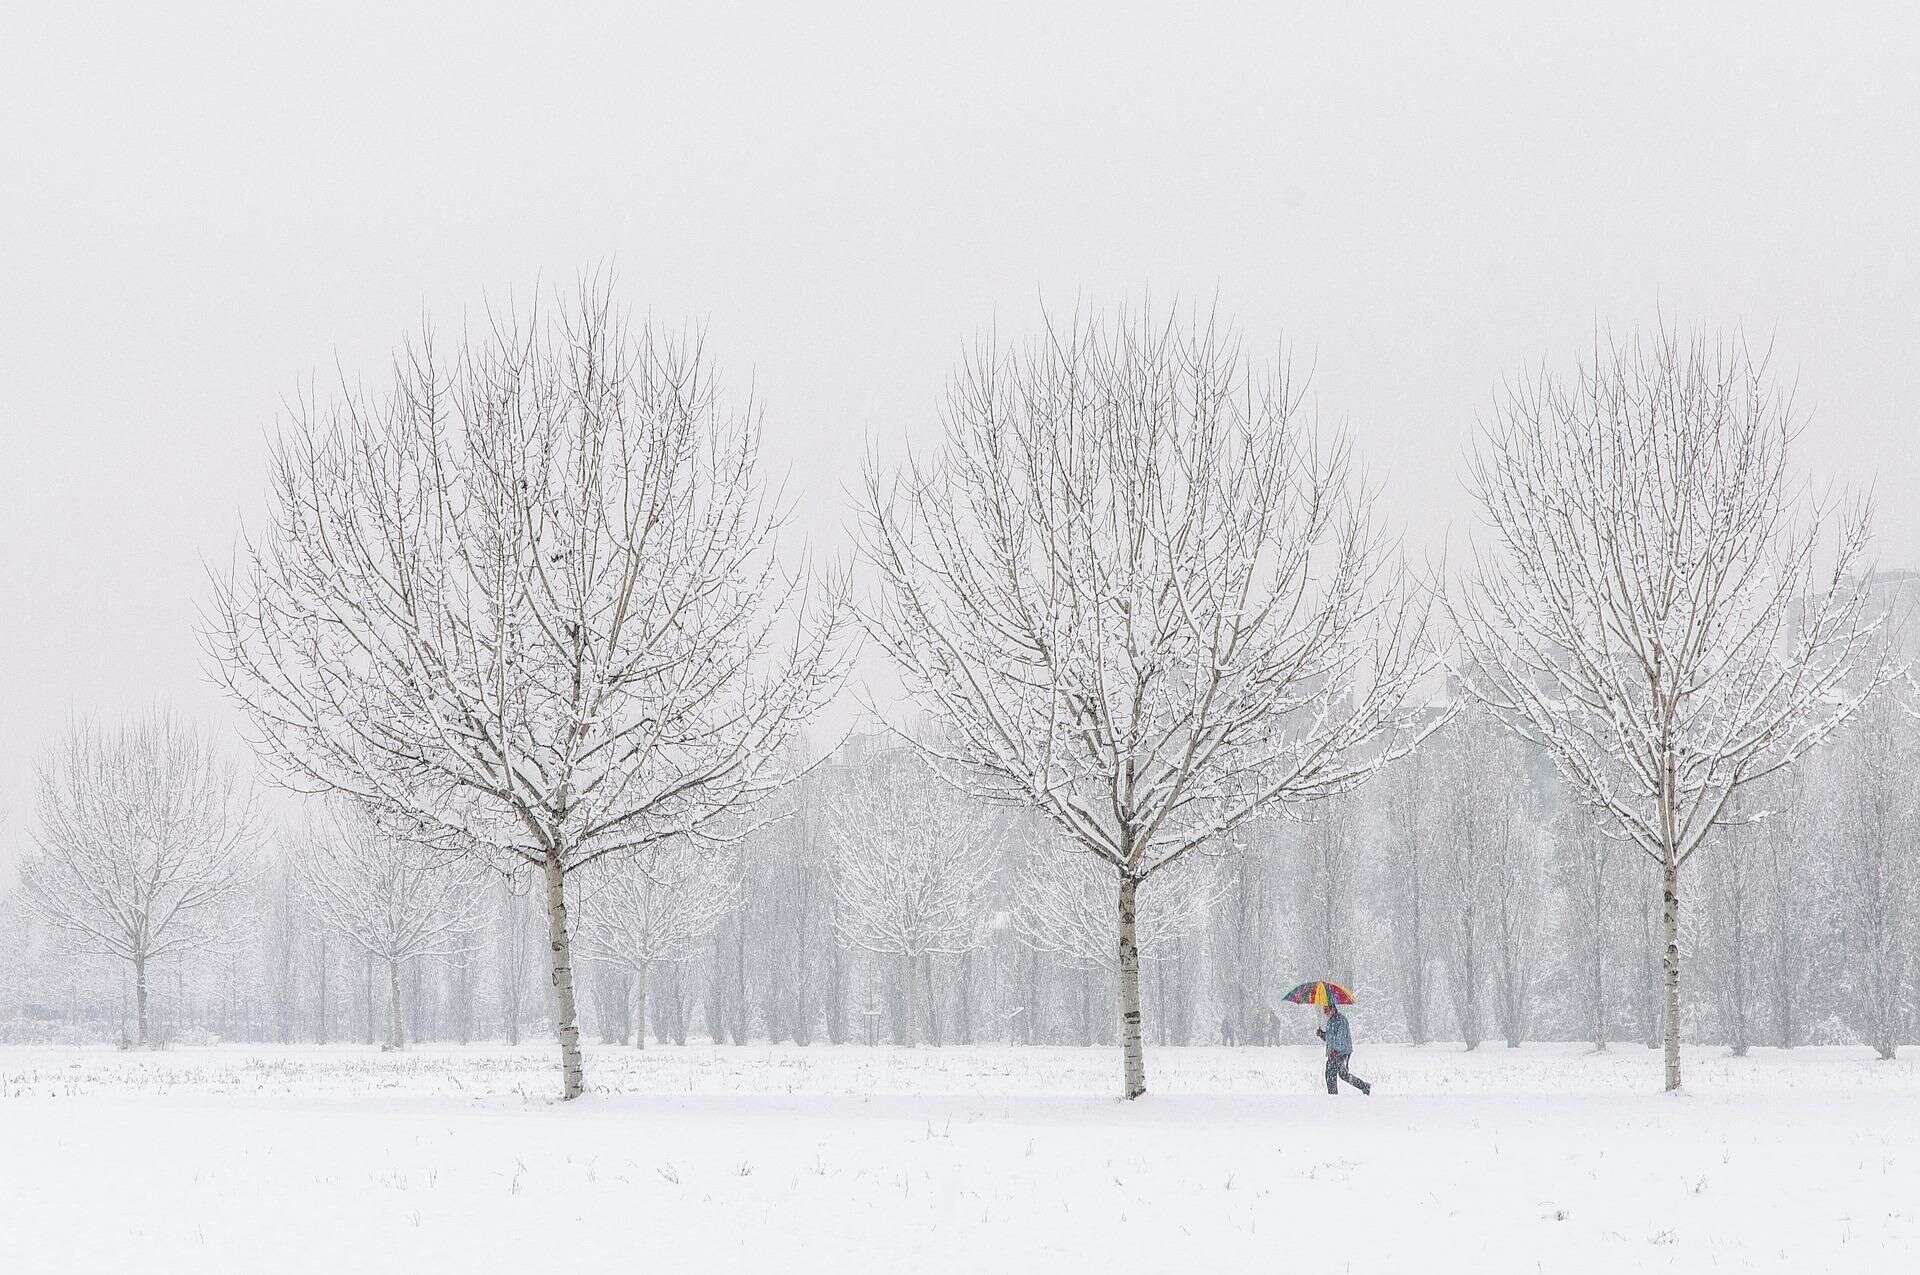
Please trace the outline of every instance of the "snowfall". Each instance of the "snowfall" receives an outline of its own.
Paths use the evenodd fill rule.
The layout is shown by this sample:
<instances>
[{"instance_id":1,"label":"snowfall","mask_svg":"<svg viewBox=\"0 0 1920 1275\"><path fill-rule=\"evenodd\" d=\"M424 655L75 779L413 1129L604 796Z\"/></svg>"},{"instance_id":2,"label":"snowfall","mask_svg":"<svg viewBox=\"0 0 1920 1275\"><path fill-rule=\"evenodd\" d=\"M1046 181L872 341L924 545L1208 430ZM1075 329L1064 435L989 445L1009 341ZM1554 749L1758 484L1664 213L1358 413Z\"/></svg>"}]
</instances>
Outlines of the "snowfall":
<instances>
[{"instance_id":1,"label":"snowfall","mask_svg":"<svg viewBox=\"0 0 1920 1275\"><path fill-rule=\"evenodd\" d=\"M365 1047L0 1048L0 1272L285 1272L920 1271L1707 1272L1909 1272L1920 1265L1920 1066L1857 1048L1688 1052L1685 1096L1659 1094L1659 1054L1642 1046L1361 1047L1353 1070L1378 1084L1374 1096L1325 1094L1312 1047L1150 1049L1148 1098L1119 1102L1117 1050L1059 1048L601 1047L588 1052L590 1094L562 1104L552 1047L424 1046L392 1054Z\"/></svg>"}]
</instances>

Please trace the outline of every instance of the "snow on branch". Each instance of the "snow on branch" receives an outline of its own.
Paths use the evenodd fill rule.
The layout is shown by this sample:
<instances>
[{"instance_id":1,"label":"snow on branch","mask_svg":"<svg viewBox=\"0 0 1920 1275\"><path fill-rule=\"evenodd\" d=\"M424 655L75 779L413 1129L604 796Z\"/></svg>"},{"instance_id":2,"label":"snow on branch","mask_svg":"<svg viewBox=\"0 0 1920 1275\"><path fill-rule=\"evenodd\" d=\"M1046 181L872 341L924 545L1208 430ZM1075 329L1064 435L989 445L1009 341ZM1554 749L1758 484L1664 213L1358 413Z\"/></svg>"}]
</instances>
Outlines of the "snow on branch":
<instances>
[{"instance_id":1,"label":"snow on branch","mask_svg":"<svg viewBox=\"0 0 1920 1275\"><path fill-rule=\"evenodd\" d=\"M1348 443L1306 420L1285 366L1254 368L1222 323L1122 312L1111 323L1077 318L1022 349L977 348L949 390L942 451L892 477L868 472L863 550L881 580L866 627L946 733L921 746L947 779L988 800L1039 807L1073 841L1129 878L1142 881L1278 803L1314 800L1351 789L1413 741L1407 698L1426 669L1426 612L1372 516L1373 494L1354 472Z\"/></svg>"},{"instance_id":2,"label":"snow on branch","mask_svg":"<svg viewBox=\"0 0 1920 1275\"><path fill-rule=\"evenodd\" d=\"M304 397L273 450L269 522L247 541L233 571L218 578L204 634L219 680L247 713L260 747L289 784L315 792L345 792L415 824L419 836L537 865L553 857L566 869L703 829L776 787L783 743L840 685L845 657L839 583L784 572L775 551L783 510L758 480L759 409L725 407L701 331L631 328L603 282L593 282L528 314L498 312L450 349L429 329L402 350L382 391L345 386L330 403Z\"/></svg>"},{"instance_id":3,"label":"snow on branch","mask_svg":"<svg viewBox=\"0 0 1920 1275\"><path fill-rule=\"evenodd\" d=\"M1887 681L1890 670L1875 641L1883 620L1866 568L1871 520L1870 502L1812 493L1792 475L1788 456L1797 428L1792 402L1769 378L1766 359L1737 342L1684 341L1665 332L1605 348L1570 383L1539 373L1508 389L1474 451L1469 478L1491 528L1454 600L1466 684L1506 725L1542 747L1574 790L1653 859L1684 863L1723 818L1732 793L1791 764L1823 741Z\"/></svg>"},{"instance_id":4,"label":"snow on branch","mask_svg":"<svg viewBox=\"0 0 1920 1275\"><path fill-rule=\"evenodd\" d=\"M955 955L980 948L986 940L988 915L1006 836L990 811L969 805L939 780L916 752L902 748L882 753L849 770L825 796L829 865L836 907L834 929L841 942L871 952L915 958L930 955Z\"/></svg>"}]
</instances>

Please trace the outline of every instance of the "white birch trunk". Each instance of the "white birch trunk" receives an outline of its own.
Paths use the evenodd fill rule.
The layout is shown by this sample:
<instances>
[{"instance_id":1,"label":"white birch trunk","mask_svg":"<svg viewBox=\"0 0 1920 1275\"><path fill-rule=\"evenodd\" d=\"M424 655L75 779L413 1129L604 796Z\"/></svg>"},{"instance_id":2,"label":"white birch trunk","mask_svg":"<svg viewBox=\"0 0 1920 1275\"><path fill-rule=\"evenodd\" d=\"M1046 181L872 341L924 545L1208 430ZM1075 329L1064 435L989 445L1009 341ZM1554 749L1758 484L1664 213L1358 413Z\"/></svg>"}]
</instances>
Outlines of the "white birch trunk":
<instances>
[{"instance_id":1,"label":"white birch trunk","mask_svg":"<svg viewBox=\"0 0 1920 1275\"><path fill-rule=\"evenodd\" d=\"M135 963L136 1017L137 1044L144 1048L149 1042L149 1006L147 963L146 958L136 958Z\"/></svg>"},{"instance_id":2,"label":"white birch trunk","mask_svg":"<svg viewBox=\"0 0 1920 1275\"><path fill-rule=\"evenodd\" d=\"M557 855L550 854L544 864L552 983L555 995L556 1028L560 1046L563 1076L563 1099L570 1100L579 1097L584 1087L584 1066L579 1036L562 861Z\"/></svg>"},{"instance_id":3,"label":"white birch trunk","mask_svg":"<svg viewBox=\"0 0 1920 1275\"><path fill-rule=\"evenodd\" d=\"M1119 971L1120 1015L1123 1056L1123 1096L1129 1100L1137 1099L1146 1093L1140 989L1140 962L1137 938L1137 898L1138 882L1130 876L1122 876L1119 892Z\"/></svg>"},{"instance_id":4,"label":"white birch trunk","mask_svg":"<svg viewBox=\"0 0 1920 1275\"><path fill-rule=\"evenodd\" d=\"M403 1026L400 963L397 959L388 959L387 964L390 1013L386 1049L399 1050L404 1048L405 1039Z\"/></svg>"},{"instance_id":5,"label":"white birch trunk","mask_svg":"<svg viewBox=\"0 0 1920 1275\"><path fill-rule=\"evenodd\" d=\"M649 968L647 963L640 963L634 971L634 1047L638 1050L644 1050L647 1027L647 984Z\"/></svg>"},{"instance_id":6,"label":"white birch trunk","mask_svg":"<svg viewBox=\"0 0 1920 1275\"><path fill-rule=\"evenodd\" d=\"M1681 1088L1680 1041L1680 1000L1679 897L1678 864L1670 854L1663 868L1664 984L1665 1019L1664 1046L1665 1090L1674 1092Z\"/></svg>"}]
</instances>

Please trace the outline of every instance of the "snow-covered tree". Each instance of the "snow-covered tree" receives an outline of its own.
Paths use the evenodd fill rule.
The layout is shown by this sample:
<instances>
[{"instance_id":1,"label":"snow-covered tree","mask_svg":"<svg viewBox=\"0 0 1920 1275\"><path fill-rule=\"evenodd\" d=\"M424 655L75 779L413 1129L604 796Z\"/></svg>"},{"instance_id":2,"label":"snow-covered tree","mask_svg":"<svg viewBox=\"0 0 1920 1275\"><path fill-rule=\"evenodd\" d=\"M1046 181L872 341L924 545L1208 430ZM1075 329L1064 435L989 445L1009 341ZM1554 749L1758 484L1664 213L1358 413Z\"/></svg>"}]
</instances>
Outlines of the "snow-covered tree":
<instances>
[{"instance_id":1,"label":"snow-covered tree","mask_svg":"<svg viewBox=\"0 0 1920 1275\"><path fill-rule=\"evenodd\" d=\"M135 1043L149 1041L150 972L156 962L207 950L230 936L235 918L222 907L249 879L261 830L252 794L231 764L221 759L212 737L162 710L105 727L90 719L75 719L40 759L35 775L32 846L19 871L27 903L78 949L128 963L135 986Z\"/></svg>"},{"instance_id":2,"label":"snow-covered tree","mask_svg":"<svg viewBox=\"0 0 1920 1275\"><path fill-rule=\"evenodd\" d=\"M1224 1014L1221 1036L1249 1044L1265 1036L1271 1024L1268 1001L1271 983L1287 974L1274 966L1275 935L1282 921L1276 898L1280 866L1268 849L1280 820L1250 825L1244 838L1235 838L1217 869L1217 895L1211 901L1212 973ZM1170 949L1178 933L1161 940L1161 945Z\"/></svg>"},{"instance_id":3,"label":"snow-covered tree","mask_svg":"<svg viewBox=\"0 0 1920 1275\"><path fill-rule=\"evenodd\" d=\"M1489 1013L1510 1047L1518 1045L1526 1033L1537 966L1535 949L1546 865L1538 849L1533 787L1523 746L1478 707L1470 707L1435 734L1423 750L1425 788L1410 794L1410 804L1430 806L1432 852L1419 861L1430 880L1428 918L1462 1041L1472 1050L1483 1038Z\"/></svg>"},{"instance_id":4,"label":"snow-covered tree","mask_svg":"<svg viewBox=\"0 0 1920 1275\"><path fill-rule=\"evenodd\" d=\"M1297 840L1294 873L1299 895L1297 907L1301 970L1311 976L1326 977L1349 985L1355 980L1355 940L1353 932L1360 891L1359 865L1356 860L1353 827L1354 812L1349 801L1324 802L1305 823Z\"/></svg>"},{"instance_id":5,"label":"snow-covered tree","mask_svg":"<svg viewBox=\"0 0 1920 1275\"><path fill-rule=\"evenodd\" d=\"M1490 532L1455 600L1470 685L1501 722L1544 749L1568 785L1656 866L1662 890L1665 1085L1680 1087L1680 872L1713 832L1734 793L1796 762L1853 714L1882 677L1872 649L1879 618L1860 573L1869 542L1870 510L1809 498L1788 463L1797 424L1790 401L1744 345L1716 345L1665 333L1603 349L1570 382L1544 373L1506 391L1475 447L1469 477Z\"/></svg>"},{"instance_id":6,"label":"snow-covered tree","mask_svg":"<svg viewBox=\"0 0 1920 1275\"><path fill-rule=\"evenodd\" d=\"M28 931L33 919L28 912L22 893L5 876L0 876L0 1018L21 1006L28 998L29 977L28 971L32 950Z\"/></svg>"},{"instance_id":7,"label":"snow-covered tree","mask_svg":"<svg viewBox=\"0 0 1920 1275\"><path fill-rule=\"evenodd\" d=\"M649 977L655 966L687 960L740 903L740 863L734 848L704 849L684 840L657 845L640 857L603 863L590 874L582 904L578 940L584 955L619 967L631 976L635 1048L645 1048Z\"/></svg>"},{"instance_id":8,"label":"snow-covered tree","mask_svg":"<svg viewBox=\"0 0 1920 1275\"><path fill-rule=\"evenodd\" d=\"M1518 1047L1531 1033L1536 988L1541 968L1540 946L1545 930L1542 917L1550 871L1539 828L1531 817L1537 813L1532 803L1516 795L1507 804L1492 852L1490 892L1487 908L1492 942L1496 1019L1507 1047Z\"/></svg>"},{"instance_id":9,"label":"snow-covered tree","mask_svg":"<svg viewBox=\"0 0 1920 1275\"><path fill-rule=\"evenodd\" d=\"M1703 860L1700 873L1707 966L1719 1034L1734 1056L1746 1056L1758 1025L1764 955L1761 941L1764 930L1762 875L1764 866L1763 828L1751 822L1730 822L1723 832L1713 854ZM1729 806L1730 817L1738 811L1739 798Z\"/></svg>"},{"instance_id":10,"label":"snow-covered tree","mask_svg":"<svg viewBox=\"0 0 1920 1275\"><path fill-rule=\"evenodd\" d=\"M1141 892L1155 877L1276 805L1320 799L1355 787L1400 747L1404 701L1423 670L1424 612L1400 584L1343 441L1328 440L1302 414L1284 368L1255 371L1221 323L1126 312L1054 326L1026 349L981 349L963 365L948 395L942 453L889 479L869 471L862 550L880 579L867 630L899 669L909 692L943 727L920 746L951 781L990 801L1036 806L1065 834L1060 845L1108 870L1107 940L1117 960L1124 1097L1145 1093L1138 937Z\"/></svg>"},{"instance_id":11,"label":"snow-covered tree","mask_svg":"<svg viewBox=\"0 0 1920 1275\"><path fill-rule=\"evenodd\" d=\"M1422 1045L1432 1038L1430 1007L1435 962L1440 957L1435 943L1437 915L1441 912L1436 869L1442 806L1447 794L1434 784L1435 766L1426 748L1399 765L1371 795L1377 824L1375 866L1390 925L1392 966L1408 1041Z\"/></svg>"},{"instance_id":12,"label":"snow-covered tree","mask_svg":"<svg viewBox=\"0 0 1920 1275\"><path fill-rule=\"evenodd\" d=\"M1604 1052L1608 1046L1613 998L1619 993L1615 969L1622 946L1620 917L1622 884L1629 867L1624 861L1629 849L1593 822L1583 808L1560 811L1550 824L1560 891L1566 905L1562 938L1573 999L1582 1006L1596 1051Z\"/></svg>"},{"instance_id":13,"label":"snow-covered tree","mask_svg":"<svg viewBox=\"0 0 1920 1275\"><path fill-rule=\"evenodd\" d=\"M389 1015L386 1048L401 1049L405 1044L400 971L412 962L429 957L448 957L466 951L481 923L491 872L484 862L416 842L383 826L374 813L358 803L336 799L317 810L295 850L294 863L303 902L318 921L382 965L387 977Z\"/></svg>"},{"instance_id":14,"label":"snow-covered tree","mask_svg":"<svg viewBox=\"0 0 1920 1275\"><path fill-rule=\"evenodd\" d=\"M1882 1059L1893 1059L1915 997L1913 959L1920 929L1920 803L1915 802L1914 778L1920 759L1920 728L1884 696L1850 727L1843 745L1838 817L1829 828L1836 914L1842 949L1839 977L1828 984L1837 994L1828 1009L1840 1012Z\"/></svg>"},{"instance_id":15,"label":"snow-covered tree","mask_svg":"<svg viewBox=\"0 0 1920 1275\"><path fill-rule=\"evenodd\" d=\"M932 958L960 956L984 946L1003 839L988 810L967 806L957 793L943 785L919 754L905 747L882 752L850 770L826 797L830 866L835 904L834 929L842 942L862 950L900 958L905 1002L905 1044L914 1044L918 1020L924 1017L932 1044L940 1040L934 993Z\"/></svg>"},{"instance_id":16,"label":"snow-covered tree","mask_svg":"<svg viewBox=\"0 0 1920 1275\"><path fill-rule=\"evenodd\" d=\"M1434 849L1432 856L1432 926L1461 1040L1470 1051L1482 1041L1486 1016L1485 994L1496 955L1494 907L1497 866L1515 827L1515 791L1525 787L1524 765L1510 750L1504 750L1483 714L1460 715L1426 744L1425 753L1436 774Z\"/></svg>"},{"instance_id":17,"label":"snow-covered tree","mask_svg":"<svg viewBox=\"0 0 1920 1275\"><path fill-rule=\"evenodd\" d=\"M268 523L217 585L206 638L220 681L249 717L260 749L290 786L357 797L425 842L541 874L565 1097L583 1087L565 881L573 871L677 837L725 841L747 824L736 817L779 784L781 746L842 680L841 608L806 608L804 578L781 573L774 540L783 515L759 485L757 411L724 411L701 335L630 328L606 286L594 283L530 316L498 312L449 354L429 331L403 349L384 394L347 388L328 406L304 400L273 449Z\"/></svg>"},{"instance_id":18,"label":"snow-covered tree","mask_svg":"<svg viewBox=\"0 0 1920 1275\"><path fill-rule=\"evenodd\" d=\"M518 1045L527 1015L527 1004L536 969L538 920L529 897L531 885L524 877L507 876L502 879L495 895L495 981L497 1010L508 1043Z\"/></svg>"},{"instance_id":19,"label":"snow-covered tree","mask_svg":"<svg viewBox=\"0 0 1920 1275\"><path fill-rule=\"evenodd\" d=\"M1798 768L1782 775L1788 791L1761 804L1779 806L1782 813L1765 821L1760 830L1760 870L1764 907L1771 923L1762 957L1771 1008L1774 1042L1783 1049L1802 1043L1809 1015L1809 1003L1817 975L1814 959L1819 934L1805 923L1808 904L1817 897L1816 883L1820 876L1814 854L1820 844L1803 790L1804 777Z\"/></svg>"}]
</instances>

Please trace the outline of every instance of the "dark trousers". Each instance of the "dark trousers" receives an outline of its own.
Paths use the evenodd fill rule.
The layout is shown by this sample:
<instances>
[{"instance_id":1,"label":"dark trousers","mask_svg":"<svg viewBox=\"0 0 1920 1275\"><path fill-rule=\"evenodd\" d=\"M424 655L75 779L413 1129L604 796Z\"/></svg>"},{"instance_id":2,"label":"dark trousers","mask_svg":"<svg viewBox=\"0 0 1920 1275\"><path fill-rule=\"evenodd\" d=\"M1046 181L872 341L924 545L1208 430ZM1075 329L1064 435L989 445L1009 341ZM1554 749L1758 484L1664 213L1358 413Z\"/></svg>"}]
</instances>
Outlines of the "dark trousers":
<instances>
[{"instance_id":1,"label":"dark trousers","mask_svg":"<svg viewBox=\"0 0 1920 1275\"><path fill-rule=\"evenodd\" d=\"M1328 1053L1326 1060L1325 1077L1329 1094L1338 1094L1337 1080L1345 1080L1350 1086L1360 1089L1364 1094L1370 1090L1370 1084L1351 1075L1348 1069L1349 1054Z\"/></svg>"}]
</instances>

